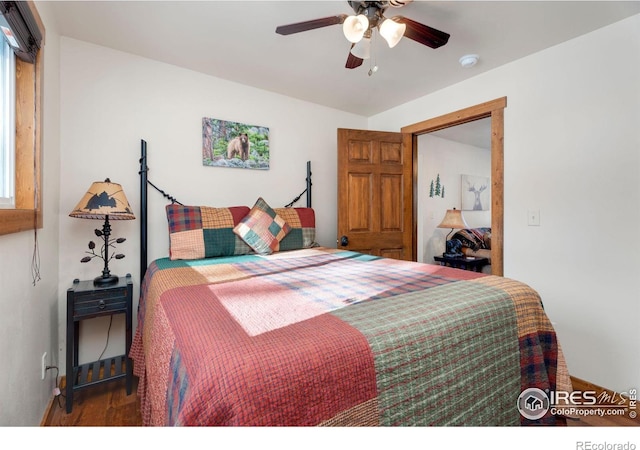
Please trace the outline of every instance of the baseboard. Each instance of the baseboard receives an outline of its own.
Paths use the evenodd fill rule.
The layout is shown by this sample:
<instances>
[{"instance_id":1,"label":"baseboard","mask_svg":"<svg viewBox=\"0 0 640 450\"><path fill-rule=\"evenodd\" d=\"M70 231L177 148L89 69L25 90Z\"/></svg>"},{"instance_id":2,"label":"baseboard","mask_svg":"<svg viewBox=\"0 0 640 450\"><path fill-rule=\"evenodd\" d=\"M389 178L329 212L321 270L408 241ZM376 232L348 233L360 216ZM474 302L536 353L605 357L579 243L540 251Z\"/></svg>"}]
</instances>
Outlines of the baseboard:
<instances>
[{"instance_id":1,"label":"baseboard","mask_svg":"<svg viewBox=\"0 0 640 450\"><path fill-rule=\"evenodd\" d=\"M56 397L52 395L49 399L48 403L41 421L40 424L41 427L45 426L49 423L50 423L53 412L54 401L56 400Z\"/></svg>"},{"instance_id":2,"label":"baseboard","mask_svg":"<svg viewBox=\"0 0 640 450\"><path fill-rule=\"evenodd\" d=\"M599 399L601 395L605 394L608 398L622 400L621 393L600 386L574 376L570 376L574 391L595 391ZM640 427L640 417L631 418L627 415L625 415L626 419L636 423ZM635 411L640 413L640 397L637 401ZM628 398L628 393L624 393L626 398Z\"/></svg>"},{"instance_id":3,"label":"baseboard","mask_svg":"<svg viewBox=\"0 0 640 450\"><path fill-rule=\"evenodd\" d=\"M53 413L54 404L57 404L57 396L51 396L49 400L48 404L44 412L44 414L40 424L41 427L46 426L51 423L51 420L53 416L54 412ZM60 382L60 390L63 391L63 388L66 384L66 377L62 375Z\"/></svg>"}]
</instances>

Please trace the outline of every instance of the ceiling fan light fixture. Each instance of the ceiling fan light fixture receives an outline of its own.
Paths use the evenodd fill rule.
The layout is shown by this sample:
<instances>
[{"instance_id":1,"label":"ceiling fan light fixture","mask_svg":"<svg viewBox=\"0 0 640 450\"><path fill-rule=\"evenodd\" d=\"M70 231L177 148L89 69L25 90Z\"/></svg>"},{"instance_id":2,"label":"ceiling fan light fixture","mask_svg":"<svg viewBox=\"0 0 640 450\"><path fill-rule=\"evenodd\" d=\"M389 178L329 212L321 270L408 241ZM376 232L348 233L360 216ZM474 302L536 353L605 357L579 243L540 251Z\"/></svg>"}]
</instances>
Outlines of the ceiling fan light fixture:
<instances>
[{"instance_id":1,"label":"ceiling fan light fixture","mask_svg":"<svg viewBox=\"0 0 640 450\"><path fill-rule=\"evenodd\" d=\"M406 30L406 24L399 23L391 19L385 19L379 26L379 30L380 34L385 40L389 46L389 48L395 47L402 38Z\"/></svg>"},{"instance_id":2,"label":"ceiling fan light fixture","mask_svg":"<svg viewBox=\"0 0 640 450\"><path fill-rule=\"evenodd\" d=\"M348 41L354 43L358 43L363 37L365 33L369 27L369 20L364 14L360 14L356 16L349 16L344 20L343 27L343 32Z\"/></svg>"},{"instance_id":3,"label":"ceiling fan light fixture","mask_svg":"<svg viewBox=\"0 0 640 450\"><path fill-rule=\"evenodd\" d=\"M365 37L355 44L351 50L352 55L361 59L365 60L370 58L371 42L371 38Z\"/></svg>"}]
</instances>

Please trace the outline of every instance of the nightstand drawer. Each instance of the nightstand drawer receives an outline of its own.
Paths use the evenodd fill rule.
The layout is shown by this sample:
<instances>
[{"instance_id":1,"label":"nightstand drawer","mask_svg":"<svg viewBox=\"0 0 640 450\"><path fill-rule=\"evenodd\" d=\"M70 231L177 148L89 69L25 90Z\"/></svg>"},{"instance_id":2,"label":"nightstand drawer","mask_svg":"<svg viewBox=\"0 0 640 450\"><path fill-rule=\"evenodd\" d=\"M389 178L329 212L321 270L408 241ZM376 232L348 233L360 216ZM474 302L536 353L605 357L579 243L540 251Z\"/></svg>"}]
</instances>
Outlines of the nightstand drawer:
<instances>
[{"instance_id":1,"label":"nightstand drawer","mask_svg":"<svg viewBox=\"0 0 640 450\"><path fill-rule=\"evenodd\" d=\"M120 289L111 289L107 295L103 292L98 292L76 293L73 303L73 314L74 318L79 317L84 317L112 311L125 311L127 306L127 288Z\"/></svg>"}]
</instances>

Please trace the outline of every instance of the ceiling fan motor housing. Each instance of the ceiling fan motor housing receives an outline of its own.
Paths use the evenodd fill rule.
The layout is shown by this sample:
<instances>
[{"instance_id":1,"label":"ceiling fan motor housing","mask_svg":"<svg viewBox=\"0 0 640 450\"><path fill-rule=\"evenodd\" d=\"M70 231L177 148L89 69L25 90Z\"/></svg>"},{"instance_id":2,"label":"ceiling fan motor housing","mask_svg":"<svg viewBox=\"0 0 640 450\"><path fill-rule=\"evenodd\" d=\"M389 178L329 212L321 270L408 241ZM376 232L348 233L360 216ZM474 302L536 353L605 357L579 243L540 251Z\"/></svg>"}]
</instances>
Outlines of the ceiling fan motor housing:
<instances>
[{"instance_id":1,"label":"ceiling fan motor housing","mask_svg":"<svg viewBox=\"0 0 640 450\"><path fill-rule=\"evenodd\" d=\"M365 15L369 21L369 27L372 28L376 27L381 20L383 20L383 12L389 7L389 1L347 1L357 15Z\"/></svg>"}]
</instances>

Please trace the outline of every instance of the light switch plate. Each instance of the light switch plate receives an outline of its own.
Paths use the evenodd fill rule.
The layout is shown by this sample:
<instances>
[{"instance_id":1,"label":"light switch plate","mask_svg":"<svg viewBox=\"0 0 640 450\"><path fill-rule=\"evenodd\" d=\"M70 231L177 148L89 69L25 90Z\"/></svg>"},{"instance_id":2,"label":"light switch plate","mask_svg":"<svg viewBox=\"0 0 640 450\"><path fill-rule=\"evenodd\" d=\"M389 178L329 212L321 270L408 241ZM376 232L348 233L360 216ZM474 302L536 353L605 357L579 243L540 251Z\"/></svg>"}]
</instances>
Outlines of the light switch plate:
<instances>
[{"instance_id":1,"label":"light switch plate","mask_svg":"<svg viewBox=\"0 0 640 450\"><path fill-rule=\"evenodd\" d=\"M529 210L528 213L528 225L531 226L540 226L540 211L538 210Z\"/></svg>"}]
</instances>

